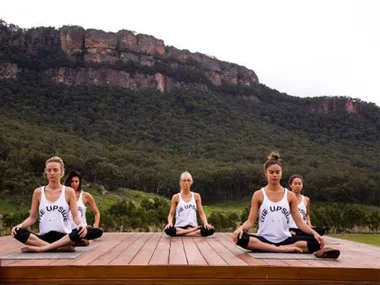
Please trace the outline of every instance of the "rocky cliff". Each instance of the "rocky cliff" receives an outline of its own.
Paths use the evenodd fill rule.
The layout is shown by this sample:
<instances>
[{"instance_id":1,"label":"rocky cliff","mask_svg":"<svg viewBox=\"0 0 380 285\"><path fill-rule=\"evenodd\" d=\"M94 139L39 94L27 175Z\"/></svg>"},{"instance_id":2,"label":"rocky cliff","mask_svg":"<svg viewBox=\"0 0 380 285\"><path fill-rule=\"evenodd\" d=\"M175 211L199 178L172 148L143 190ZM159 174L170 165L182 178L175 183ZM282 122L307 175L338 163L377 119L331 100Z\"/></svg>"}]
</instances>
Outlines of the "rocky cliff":
<instances>
[{"instance_id":1,"label":"rocky cliff","mask_svg":"<svg viewBox=\"0 0 380 285\"><path fill-rule=\"evenodd\" d=\"M109 85L134 89L142 87L156 88L162 91L168 91L184 85L193 85L203 89L207 89L213 86L222 86L227 85L252 87L260 83L255 72L239 65L222 61L200 53L192 53L186 50L180 50L170 46L165 46L164 42L149 35L139 34L126 30L121 30L115 33L92 29L84 29L78 26L64 26L58 30L50 27L42 27L23 30L14 25L8 25L4 22L0 22L0 43L2 47L2 62L0 66L0 78L15 78L25 70L36 69L55 82L70 85L90 84L97 85Z\"/></svg>"}]
</instances>

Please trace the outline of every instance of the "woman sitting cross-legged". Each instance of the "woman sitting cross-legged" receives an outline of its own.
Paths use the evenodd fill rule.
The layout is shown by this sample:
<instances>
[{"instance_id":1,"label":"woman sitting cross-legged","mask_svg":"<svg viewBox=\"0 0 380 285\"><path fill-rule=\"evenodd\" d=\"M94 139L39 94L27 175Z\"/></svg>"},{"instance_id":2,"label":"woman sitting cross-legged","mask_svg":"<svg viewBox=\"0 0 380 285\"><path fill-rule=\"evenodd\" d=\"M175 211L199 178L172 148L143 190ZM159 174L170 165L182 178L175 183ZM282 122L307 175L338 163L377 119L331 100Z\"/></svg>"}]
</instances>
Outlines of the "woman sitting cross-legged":
<instances>
[{"instance_id":1,"label":"woman sitting cross-legged","mask_svg":"<svg viewBox=\"0 0 380 285\"><path fill-rule=\"evenodd\" d=\"M12 237L27 245L21 249L24 252L68 251L75 251L73 245L79 242L83 239L93 239L90 233L87 232L87 228L82 222L77 210L77 201L73 188L62 186L60 180L64 174L64 163L60 157L54 156L46 161L45 166L45 171L48 181L47 185L35 189L33 195L31 208L29 217L20 224L12 228ZM39 226L40 232L38 235L33 233L26 229L37 221L39 215ZM69 214L70 210L72 212L74 221L77 226L74 230L71 229Z\"/></svg>"},{"instance_id":2,"label":"woman sitting cross-legged","mask_svg":"<svg viewBox=\"0 0 380 285\"><path fill-rule=\"evenodd\" d=\"M319 257L338 258L340 253L338 249L324 248L324 239L314 230L308 225L302 221L297 205L298 203L295 194L280 185L280 181L282 176L282 163L280 162L278 153L272 152L264 166L264 172L267 179L267 185L254 193L251 202L251 207L248 220L234 232L232 238L235 243L244 248L256 251L267 252L315 253L315 256ZM297 226L304 232L311 236L291 236L289 229L289 216L292 215ZM257 234L249 234L244 232L253 226L258 217L259 226Z\"/></svg>"},{"instance_id":3,"label":"woman sitting cross-legged","mask_svg":"<svg viewBox=\"0 0 380 285\"><path fill-rule=\"evenodd\" d=\"M215 232L213 227L208 224L206 216L203 209L200 194L189 191L193 182L192 175L188 172L183 172L180 177L180 193L172 195L170 211L168 217L168 223L165 228L165 233L170 236L210 236ZM197 210L203 223L203 226L198 226L197 217ZM176 221L174 227L173 225L174 211L176 214Z\"/></svg>"},{"instance_id":4,"label":"woman sitting cross-legged","mask_svg":"<svg viewBox=\"0 0 380 285\"><path fill-rule=\"evenodd\" d=\"M82 178L80 173L76 171L71 171L66 179L64 184L74 189L75 194L77 199L78 213L80 215L81 221L87 228L87 232L89 236L93 237L93 239L101 237L103 233L103 229L99 228L100 218L100 213L93 197L90 193L83 191L81 187L82 185ZM89 205L94 214L95 222L92 227L87 224L86 213L87 206L85 205ZM88 246L90 242L86 239L82 239L82 241L74 245L76 246ZM70 211L69 217L72 229L78 228L73 219L71 212Z\"/></svg>"},{"instance_id":5,"label":"woman sitting cross-legged","mask_svg":"<svg viewBox=\"0 0 380 285\"><path fill-rule=\"evenodd\" d=\"M325 233L325 228L321 227L312 226L310 218L310 199L307 197L301 194L302 189L303 191L304 180L302 176L297 174L294 174L289 178L288 183L289 189L295 194L299 211L302 221L312 227L314 231L316 231L319 235L323 236ZM291 215L289 224L290 228L290 231L293 236L309 236L309 234L305 233L299 229L295 223Z\"/></svg>"}]
</instances>

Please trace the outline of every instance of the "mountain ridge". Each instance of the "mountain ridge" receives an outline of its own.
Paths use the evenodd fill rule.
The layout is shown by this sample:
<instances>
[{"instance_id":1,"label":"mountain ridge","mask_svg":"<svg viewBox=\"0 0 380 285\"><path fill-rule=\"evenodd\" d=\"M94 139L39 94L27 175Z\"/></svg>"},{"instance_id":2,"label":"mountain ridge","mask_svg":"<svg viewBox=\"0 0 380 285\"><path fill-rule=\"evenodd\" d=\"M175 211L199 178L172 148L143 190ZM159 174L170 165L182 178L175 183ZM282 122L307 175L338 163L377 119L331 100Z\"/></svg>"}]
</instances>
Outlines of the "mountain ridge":
<instances>
[{"instance_id":1,"label":"mountain ridge","mask_svg":"<svg viewBox=\"0 0 380 285\"><path fill-rule=\"evenodd\" d=\"M287 177L293 173L301 173L307 182L306 194L317 201L343 201L379 205L380 201L379 173L380 108L374 104L347 97L300 98L282 93L253 80L251 85L244 84L244 72L233 64L229 64L236 72L226 73L218 85L207 75L206 64L192 59L193 54L187 54L186 62L161 56L163 43L156 43L156 39L146 38L145 54L135 52L139 47L136 34L123 31L137 43L127 46L131 59L125 62L118 61L114 52L118 42L116 37L92 29L88 34L88 47L84 52L86 37L82 43L82 30L78 28L80 44L68 44L68 38L75 43L75 33L62 33L65 45L71 52L63 52L61 33L53 28L38 28L26 31L3 22L0 26L0 96L1 129L0 142L0 189L14 194L25 191L44 181L41 175L44 163L49 156L61 155L69 168L81 170L86 181L103 184L110 190L122 187L158 193L168 196L178 190L178 175L186 169L195 176L194 190L200 192L205 200L218 199L223 200L233 199L248 195L265 183L262 166L269 152L277 149L287 163L282 182L285 186ZM169 88L168 81L179 83ZM159 86L160 77L166 83ZM63 77L56 76L63 70ZM95 40L104 36L105 40ZM104 62L96 62L97 58ZM74 78L72 82L66 78Z\"/></svg>"}]
</instances>

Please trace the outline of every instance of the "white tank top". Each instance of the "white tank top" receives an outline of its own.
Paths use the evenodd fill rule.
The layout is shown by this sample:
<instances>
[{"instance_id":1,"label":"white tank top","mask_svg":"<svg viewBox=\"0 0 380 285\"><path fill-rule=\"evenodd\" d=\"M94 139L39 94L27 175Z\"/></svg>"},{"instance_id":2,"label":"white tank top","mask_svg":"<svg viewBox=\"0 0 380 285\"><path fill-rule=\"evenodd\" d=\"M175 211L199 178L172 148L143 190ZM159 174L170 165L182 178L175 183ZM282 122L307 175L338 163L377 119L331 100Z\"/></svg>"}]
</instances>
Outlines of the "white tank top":
<instances>
[{"instance_id":1,"label":"white tank top","mask_svg":"<svg viewBox=\"0 0 380 285\"><path fill-rule=\"evenodd\" d=\"M41 187L41 200L39 206L39 211L40 221L39 225L40 235L43 235L51 231L54 231L62 233L70 233L71 229L69 219L69 214L70 208L68 202L67 204L65 193L66 187L62 185L62 189L60 197L55 201L51 202L46 199L45 192L45 187Z\"/></svg>"},{"instance_id":2,"label":"white tank top","mask_svg":"<svg viewBox=\"0 0 380 285\"><path fill-rule=\"evenodd\" d=\"M301 195L302 197L301 201L298 205L298 209L302 219L306 224L307 221L307 212L306 205L304 201L304 199L305 199L303 195ZM291 214L290 219L290 224L289 222L290 228L297 228L299 227L295 224L294 220Z\"/></svg>"},{"instance_id":3,"label":"white tank top","mask_svg":"<svg viewBox=\"0 0 380 285\"><path fill-rule=\"evenodd\" d=\"M197 219L197 208L193 192L191 192L191 199L189 202L185 202L182 198L180 193L178 193L179 201L176 208L176 221L174 226L177 227L181 227L190 226L194 227L198 226Z\"/></svg>"},{"instance_id":4,"label":"white tank top","mask_svg":"<svg viewBox=\"0 0 380 285\"><path fill-rule=\"evenodd\" d=\"M289 229L289 225L290 209L288 199L287 197L288 191L285 187L285 189L283 198L278 202L273 202L269 200L267 196L264 187L261 190L263 194L264 198L262 203L259 209L259 224L258 235L263 237L269 241L274 243L278 243L283 241L291 236Z\"/></svg>"},{"instance_id":5,"label":"white tank top","mask_svg":"<svg viewBox=\"0 0 380 285\"><path fill-rule=\"evenodd\" d=\"M84 205L83 200L83 191L81 191L80 195L77 201L77 207L79 216L80 215L82 223L86 226L87 226L86 215L86 211L87 207ZM71 225L71 229L75 229L78 227L75 223L73 219L73 216L70 210L69 215L69 217Z\"/></svg>"}]
</instances>

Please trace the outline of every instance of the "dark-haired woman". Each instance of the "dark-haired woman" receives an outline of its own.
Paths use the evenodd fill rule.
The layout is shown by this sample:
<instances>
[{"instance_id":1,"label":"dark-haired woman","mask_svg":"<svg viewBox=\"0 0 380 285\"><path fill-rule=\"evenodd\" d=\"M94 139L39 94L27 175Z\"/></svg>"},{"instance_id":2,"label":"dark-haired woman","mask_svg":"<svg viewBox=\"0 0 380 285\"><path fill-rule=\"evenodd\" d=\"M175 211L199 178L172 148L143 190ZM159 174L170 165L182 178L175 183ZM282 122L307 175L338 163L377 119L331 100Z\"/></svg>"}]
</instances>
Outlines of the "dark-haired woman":
<instances>
[{"instance_id":1,"label":"dark-haired woman","mask_svg":"<svg viewBox=\"0 0 380 285\"><path fill-rule=\"evenodd\" d=\"M290 177L288 181L288 185L290 190L295 194L297 202L299 213L303 222L307 224L315 230L319 235L323 236L325 233L325 229L321 227L316 227L312 226L310 219L310 199L307 197L301 194L304 184L304 180L302 176L298 174L295 174ZM308 236L310 235L299 229L291 215L289 225L291 234L297 236Z\"/></svg>"},{"instance_id":2,"label":"dark-haired woman","mask_svg":"<svg viewBox=\"0 0 380 285\"><path fill-rule=\"evenodd\" d=\"M76 171L71 171L66 179L64 184L74 189L77 201L78 212L80 216L82 222L87 228L88 235L93 239L101 237L103 233L103 229L99 228L100 218L100 213L95 202L93 197L90 193L83 191L81 187L82 185L82 178L80 173ZM87 225L86 212L87 206L85 205L89 205L94 214L95 223L92 227ZM76 246L88 246L90 242L86 239L83 239L82 241L76 244ZM74 229L76 226L73 217L70 212L69 216L72 228Z\"/></svg>"},{"instance_id":3,"label":"dark-haired woman","mask_svg":"<svg viewBox=\"0 0 380 285\"><path fill-rule=\"evenodd\" d=\"M248 219L233 233L232 239L238 245L244 248L256 251L269 252L315 253L316 256L323 257L338 258L340 251L329 248L324 248L324 239L308 225L302 221L298 211L296 198L294 193L281 186L280 182L282 175L282 164L278 153L272 152L264 165L264 172L267 179L267 185L254 193L251 200L251 206ZM289 230L289 218L292 213L295 222L302 231L311 235L311 237L292 237ZM253 226L258 217L259 226L257 234L249 234L245 232Z\"/></svg>"}]
</instances>

